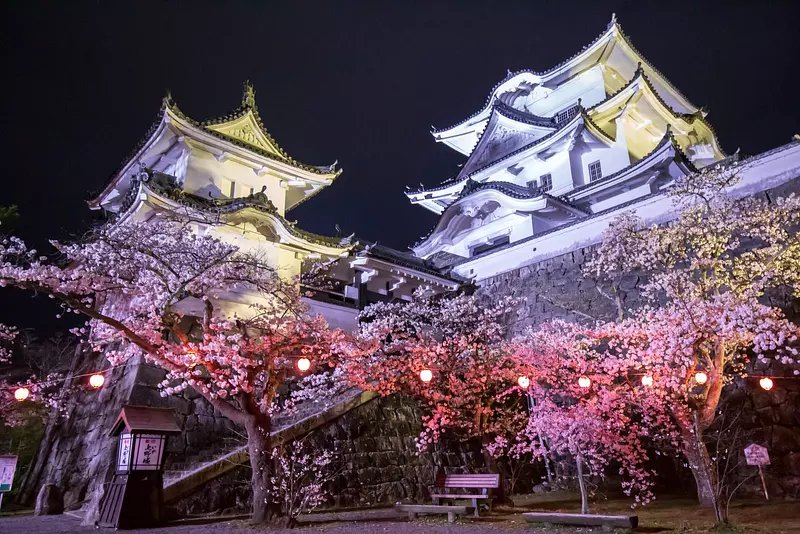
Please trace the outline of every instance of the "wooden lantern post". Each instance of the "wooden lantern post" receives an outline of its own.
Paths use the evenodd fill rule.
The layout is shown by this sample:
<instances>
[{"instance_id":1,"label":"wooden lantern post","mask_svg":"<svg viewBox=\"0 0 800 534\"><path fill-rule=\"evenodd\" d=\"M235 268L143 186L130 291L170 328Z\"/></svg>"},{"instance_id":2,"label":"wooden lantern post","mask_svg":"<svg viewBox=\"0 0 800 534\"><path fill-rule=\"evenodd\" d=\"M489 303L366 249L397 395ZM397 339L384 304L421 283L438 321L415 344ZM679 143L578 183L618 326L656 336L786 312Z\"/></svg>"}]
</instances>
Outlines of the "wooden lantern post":
<instances>
[{"instance_id":1,"label":"wooden lantern post","mask_svg":"<svg viewBox=\"0 0 800 534\"><path fill-rule=\"evenodd\" d=\"M96 526L126 529L153 527L163 522L163 470L165 462L167 434L182 432L175 420L175 411L171 409L125 405L111 430L110 436L118 438L114 481L107 485L100 507L100 517Z\"/></svg>"}]
</instances>

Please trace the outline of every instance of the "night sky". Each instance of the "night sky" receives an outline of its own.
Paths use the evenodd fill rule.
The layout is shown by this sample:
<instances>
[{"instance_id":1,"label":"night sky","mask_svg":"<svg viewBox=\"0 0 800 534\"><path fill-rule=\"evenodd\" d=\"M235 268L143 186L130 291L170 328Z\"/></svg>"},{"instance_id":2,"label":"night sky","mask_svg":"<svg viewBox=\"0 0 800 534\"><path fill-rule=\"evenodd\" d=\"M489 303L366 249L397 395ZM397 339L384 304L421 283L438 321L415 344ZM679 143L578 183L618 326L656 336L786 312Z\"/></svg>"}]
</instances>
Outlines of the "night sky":
<instances>
[{"instance_id":1,"label":"night sky","mask_svg":"<svg viewBox=\"0 0 800 534\"><path fill-rule=\"evenodd\" d=\"M287 215L305 229L333 236L336 223L342 230L404 250L432 228L437 216L406 201L404 186L435 185L457 172L464 157L432 139L429 128L453 125L483 106L490 89L512 69L545 70L579 51L605 29L613 11L637 49L696 105L706 106L725 151L754 154L788 142L793 134L800 133L798 2L712 2L642 1L396 2L295 1L291 2L127 2L42 2L6 0L0 8L3 76L1 121L5 174L2 204L17 204L22 215L15 232L41 247L47 238L66 238L84 233L94 217L84 202L100 190L154 120L167 88L183 112L199 120L238 108L244 79L255 84L260 114L273 137L295 160L318 165L339 161L344 172L332 186ZM53 313L6 290L0 296L0 319L27 326L51 326Z\"/></svg>"}]
</instances>

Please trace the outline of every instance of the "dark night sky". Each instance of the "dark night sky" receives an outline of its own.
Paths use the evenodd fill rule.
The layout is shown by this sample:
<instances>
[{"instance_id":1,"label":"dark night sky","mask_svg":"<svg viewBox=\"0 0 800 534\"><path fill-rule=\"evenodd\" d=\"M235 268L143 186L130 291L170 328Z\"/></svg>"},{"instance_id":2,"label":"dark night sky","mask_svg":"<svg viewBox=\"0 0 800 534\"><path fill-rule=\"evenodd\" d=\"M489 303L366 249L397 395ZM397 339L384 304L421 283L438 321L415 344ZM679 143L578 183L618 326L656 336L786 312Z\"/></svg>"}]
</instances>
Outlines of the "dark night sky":
<instances>
[{"instance_id":1,"label":"dark night sky","mask_svg":"<svg viewBox=\"0 0 800 534\"><path fill-rule=\"evenodd\" d=\"M753 154L786 143L800 128L797 98L800 61L796 39L799 11L797 2L695 2L602 1L416 2L266 2L129 2L52 2L8 0L0 7L3 77L0 123L5 174L2 204L18 203L22 214L16 233L40 246L45 238L63 238L85 232L92 217L84 202L99 190L151 124L167 87L183 111L198 120L237 108L243 80L250 79L256 87L260 113L270 133L292 157L310 164L328 164L337 158L345 171L334 185L287 215L308 230L331 235L337 222L341 229L403 250L431 228L437 216L406 202L404 185L435 184L455 173L464 157L433 141L428 129L453 124L482 107L489 90L511 69L545 70L572 55L602 32L614 11L634 45L695 104L706 106L725 150ZM50 324L52 315L9 292L0 300L0 319L33 326Z\"/></svg>"}]
</instances>

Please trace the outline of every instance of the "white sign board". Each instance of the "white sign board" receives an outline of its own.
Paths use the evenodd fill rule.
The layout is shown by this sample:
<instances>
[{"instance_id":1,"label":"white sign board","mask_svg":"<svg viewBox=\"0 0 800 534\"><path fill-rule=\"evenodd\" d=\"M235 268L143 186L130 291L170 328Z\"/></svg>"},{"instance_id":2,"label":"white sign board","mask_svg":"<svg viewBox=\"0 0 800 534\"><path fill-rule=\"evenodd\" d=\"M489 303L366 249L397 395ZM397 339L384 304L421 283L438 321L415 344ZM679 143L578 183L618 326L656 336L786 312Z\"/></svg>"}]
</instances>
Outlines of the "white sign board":
<instances>
[{"instance_id":1,"label":"white sign board","mask_svg":"<svg viewBox=\"0 0 800 534\"><path fill-rule=\"evenodd\" d=\"M752 444L744 449L747 465L769 465L770 461L767 448L756 444Z\"/></svg>"},{"instance_id":2,"label":"white sign board","mask_svg":"<svg viewBox=\"0 0 800 534\"><path fill-rule=\"evenodd\" d=\"M128 471L130 464L130 460L132 445L132 434L123 434L120 439L120 442L118 454L118 471Z\"/></svg>"},{"instance_id":3,"label":"white sign board","mask_svg":"<svg viewBox=\"0 0 800 534\"><path fill-rule=\"evenodd\" d=\"M135 449L136 458L134 464L136 470L158 470L161 456L161 451L164 441L163 436L159 435L149 435L143 434L136 436L136 451Z\"/></svg>"},{"instance_id":4,"label":"white sign board","mask_svg":"<svg viewBox=\"0 0 800 534\"><path fill-rule=\"evenodd\" d=\"M0 492L6 492L11 490L13 482L17 460L17 456L11 455L2 455L0 458Z\"/></svg>"}]
</instances>

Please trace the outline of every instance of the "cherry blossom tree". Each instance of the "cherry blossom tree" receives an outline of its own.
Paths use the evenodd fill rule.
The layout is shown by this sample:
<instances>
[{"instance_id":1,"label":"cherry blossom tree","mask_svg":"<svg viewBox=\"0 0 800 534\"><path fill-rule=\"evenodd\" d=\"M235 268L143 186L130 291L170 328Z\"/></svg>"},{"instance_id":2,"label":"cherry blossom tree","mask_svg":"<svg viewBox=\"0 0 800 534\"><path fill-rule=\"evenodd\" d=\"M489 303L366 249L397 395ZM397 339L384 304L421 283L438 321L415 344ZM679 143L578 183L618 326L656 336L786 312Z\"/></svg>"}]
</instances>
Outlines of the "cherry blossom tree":
<instances>
[{"instance_id":1,"label":"cherry blossom tree","mask_svg":"<svg viewBox=\"0 0 800 534\"><path fill-rule=\"evenodd\" d=\"M463 437L477 437L487 446L499 435L514 435L526 423L525 396L515 384L519 375L516 361L507 357L506 338L508 324L516 317L516 299L505 298L492 302L483 301L474 296L433 296L419 291L412 301L375 304L362 311L360 337L374 350L358 352L344 361L345 375L356 386L385 395L400 392L421 400L429 412L424 417L424 429L417 440L418 449L423 452L440 439L446 430ZM495 460L486 453L487 463L491 466Z\"/></svg>"},{"instance_id":2,"label":"cherry blossom tree","mask_svg":"<svg viewBox=\"0 0 800 534\"><path fill-rule=\"evenodd\" d=\"M724 497L718 494L713 465L704 434L715 423L723 388L748 372L752 357L787 365L798 364L798 327L787 319L779 308L767 305L766 295L774 296L787 289L798 295L800 276L800 244L796 231L800 218L800 200L794 196L772 199L750 198L734 200L724 192L736 179L734 169L720 169L694 174L679 182L672 193L680 217L670 224L645 228L640 218L625 213L610 226L596 255L588 265L588 272L611 289L622 275L641 276L642 307L620 311L621 320L605 327L606 360L611 368L640 370L653 378L653 387L646 389L650 404L661 405L670 417L680 448L696 480L700 501L714 508L718 521L728 521Z\"/></svg>"},{"instance_id":3,"label":"cherry blossom tree","mask_svg":"<svg viewBox=\"0 0 800 534\"><path fill-rule=\"evenodd\" d=\"M638 388L628 377L625 369L620 369L606 359L604 334L602 330L555 320L534 329L530 329L511 343L512 357L519 361L519 368L526 378L521 385L532 398L529 419L524 429L510 442L501 437L498 444L511 456L531 454L533 458L563 464L562 472L571 471L569 463L575 468L582 498L582 513L589 513L588 492L584 476L589 475L604 478L611 467L615 467L623 478L622 487L625 493L634 497L636 504L648 504L654 497L651 490L653 473L643 466L648 458L644 443L652 437L650 430L659 414L658 406L646 406L640 401Z\"/></svg>"},{"instance_id":4,"label":"cherry blossom tree","mask_svg":"<svg viewBox=\"0 0 800 534\"><path fill-rule=\"evenodd\" d=\"M270 480L273 404L279 385L291 375L297 358L307 358L321 366L347 344L347 334L329 329L321 317L308 317L296 280L283 280L261 255L245 253L186 222L158 220L142 223L133 222L100 228L85 240L72 244L52 243L61 255L59 263L50 262L16 238L8 238L0 248L0 284L43 293L60 301L65 312L82 314L88 318L87 326L77 330L95 350L104 351L111 365L121 365L137 354L167 371L162 394L177 393L191 386L225 416L246 428L252 472L254 522L268 521L280 513L280 504L273 499ZM230 306L230 302L253 302L248 305ZM247 310L234 314L231 309Z\"/></svg>"},{"instance_id":5,"label":"cherry blossom tree","mask_svg":"<svg viewBox=\"0 0 800 534\"><path fill-rule=\"evenodd\" d=\"M314 510L325 502L324 485L337 474L332 465L334 458L330 451L317 449L308 441L313 434L308 434L303 438L290 444L281 444L271 450L271 458L275 465L270 481L272 492L277 502L281 503L285 526L289 527L294 526L299 515Z\"/></svg>"}]
</instances>

